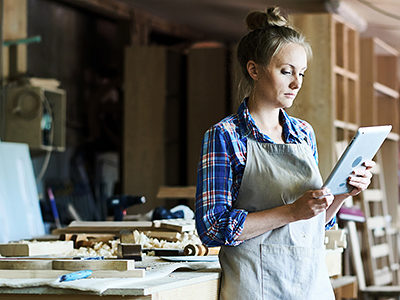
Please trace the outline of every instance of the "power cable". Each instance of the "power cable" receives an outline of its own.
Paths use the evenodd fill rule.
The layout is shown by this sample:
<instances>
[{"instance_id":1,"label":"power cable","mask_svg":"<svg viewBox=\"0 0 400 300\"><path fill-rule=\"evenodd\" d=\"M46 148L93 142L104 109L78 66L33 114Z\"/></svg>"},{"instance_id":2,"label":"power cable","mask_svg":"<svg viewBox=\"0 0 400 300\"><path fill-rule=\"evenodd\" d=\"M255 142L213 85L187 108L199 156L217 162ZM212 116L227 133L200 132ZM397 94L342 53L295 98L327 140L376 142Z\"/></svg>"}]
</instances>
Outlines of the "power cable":
<instances>
[{"instance_id":1,"label":"power cable","mask_svg":"<svg viewBox=\"0 0 400 300\"><path fill-rule=\"evenodd\" d=\"M50 114L52 122L50 129L49 140L50 147L51 146L53 145L54 137L54 115L49 101L46 96L44 96L43 103L44 106L47 111ZM47 150L41 169L36 179L38 183L42 180L44 175L47 170L51 156L52 152L51 148L50 150Z\"/></svg>"}]
</instances>

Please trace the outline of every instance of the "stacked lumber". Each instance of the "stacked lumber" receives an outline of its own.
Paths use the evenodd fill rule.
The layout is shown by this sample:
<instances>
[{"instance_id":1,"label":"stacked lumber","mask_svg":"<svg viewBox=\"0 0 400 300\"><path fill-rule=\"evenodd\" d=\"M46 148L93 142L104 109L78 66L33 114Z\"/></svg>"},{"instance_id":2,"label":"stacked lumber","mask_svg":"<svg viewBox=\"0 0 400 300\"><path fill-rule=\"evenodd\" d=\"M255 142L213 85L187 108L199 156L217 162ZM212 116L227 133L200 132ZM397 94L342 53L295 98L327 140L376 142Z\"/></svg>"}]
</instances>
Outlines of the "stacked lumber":
<instances>
[{"instance_id":1,"label":"stacked lumber","mask_svg":"<svg viewBox=\"0 0 400 300\"><path fill-rule=\"evenodd\" d=\"M56 278L73 271L78 271L88 269L93 271L91 276L95 278L122 277L120 278L135 277L144 277L145 273L145 269L135 269L135 260L121 260L115 259L105 260L100 257L96 260L88 259L76 259L77 257L70 256L74 243L73 241L54 241L50 242L28 241L23 241L19 243L0 244L0 253L2 257L0 259L0 278L7 278L11 279L18 278Z\"/></svg>"},{"instance_id":2,"label":"stacked lumber","mask_svg":"<svg viewBox=\"0 0 400 300\"><path fill-rule=\"evenodd\" d=\"M85 260L63 259L38 259L32 258L16 259L7 258L3 259L0 259L0 278L7 278L11 279L18 278L57 278L72 271L89 270L93 271L91 278L110 278L114 277L123 278L141 278L145 276L145 270L135 268L135 261L131 260Z\"/></svg>"}]
</instances>

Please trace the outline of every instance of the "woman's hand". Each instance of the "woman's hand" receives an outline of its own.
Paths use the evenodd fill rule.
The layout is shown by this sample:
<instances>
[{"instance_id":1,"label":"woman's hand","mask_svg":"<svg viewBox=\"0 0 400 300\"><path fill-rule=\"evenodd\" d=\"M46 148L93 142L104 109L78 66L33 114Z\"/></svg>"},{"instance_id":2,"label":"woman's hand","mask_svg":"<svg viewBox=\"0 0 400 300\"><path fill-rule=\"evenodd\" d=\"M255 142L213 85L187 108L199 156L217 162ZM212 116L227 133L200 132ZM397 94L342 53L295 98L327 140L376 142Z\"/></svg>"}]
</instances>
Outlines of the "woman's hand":
<instances>
[{"instance_id":1,"label":"woman's hand","mask_svg":"<svg viewBox=\"0 0 400 300\"><path fill-rule=\"evenodd\" d=\"M348 193L348 196L354 196L358 195L362 191L366 190L371 182L372 174L370 170L377 164L374 161L370 160L363 162L363 167L355 169L349 177L348 182L348 184L354 187L352 191Z\"/></svg>"},{"instance_id":2,"label":"woman's hand","mask_svg":"<svg viewBox=\"0 0 400 300\"><path fill-rule=\"evenodd\" d=\"M334 197L327 188L323 188L319 190L310 190L305 193L298 199L293 203L291 204L293 208L293 212L298 219L308 219L313 217L319 214L327 209L331 204L334 198Z\"/></svg>"}]
</instances>

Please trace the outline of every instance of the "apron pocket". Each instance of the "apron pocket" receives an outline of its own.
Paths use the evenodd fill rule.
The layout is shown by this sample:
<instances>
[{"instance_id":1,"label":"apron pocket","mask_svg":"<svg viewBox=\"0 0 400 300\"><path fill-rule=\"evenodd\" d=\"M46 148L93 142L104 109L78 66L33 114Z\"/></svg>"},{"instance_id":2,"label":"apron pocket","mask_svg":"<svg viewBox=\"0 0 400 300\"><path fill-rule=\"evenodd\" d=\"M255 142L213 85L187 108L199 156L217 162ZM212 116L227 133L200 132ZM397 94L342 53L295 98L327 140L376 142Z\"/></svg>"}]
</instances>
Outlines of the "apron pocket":
<instances>
[{"instance_id":1,"label":"apron pocket","mask_svg":"<svg viewBox=\"0 0 400 300\"><path fill-rule=\"evenodd\" d=\"M308 299L310 285L315 284L318 265L322 254L322 249L309 248L292 246L265 244L261 244L261 254L263 289L263 293L264 299Z\"/></svg>"}]
</instances>

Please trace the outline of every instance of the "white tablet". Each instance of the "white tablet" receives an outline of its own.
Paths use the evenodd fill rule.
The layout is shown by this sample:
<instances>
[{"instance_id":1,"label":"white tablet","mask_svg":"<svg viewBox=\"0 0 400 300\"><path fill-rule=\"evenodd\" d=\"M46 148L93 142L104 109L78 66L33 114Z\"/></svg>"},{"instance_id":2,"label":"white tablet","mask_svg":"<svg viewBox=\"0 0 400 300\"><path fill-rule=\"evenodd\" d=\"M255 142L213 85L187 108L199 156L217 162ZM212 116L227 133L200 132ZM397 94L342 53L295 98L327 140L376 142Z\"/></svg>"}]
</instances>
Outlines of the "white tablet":
<instances>
[{"instance_id":1,"label":"white tablet","mask_svg":"<svg viewBox=\"0 0 400 300\"><path fill-rule=\"evenodd\" d=\"M353 170L363 164L367 160L371 160L375 155L391 130L392 126L390 125L383 126L360 127L355 135L340 158L329 176L324 183L324 187L328 187L333 195L341 194L349 192L354 188L348 184L348 178L351 174Z\"/></svg>"}]
</instances>

